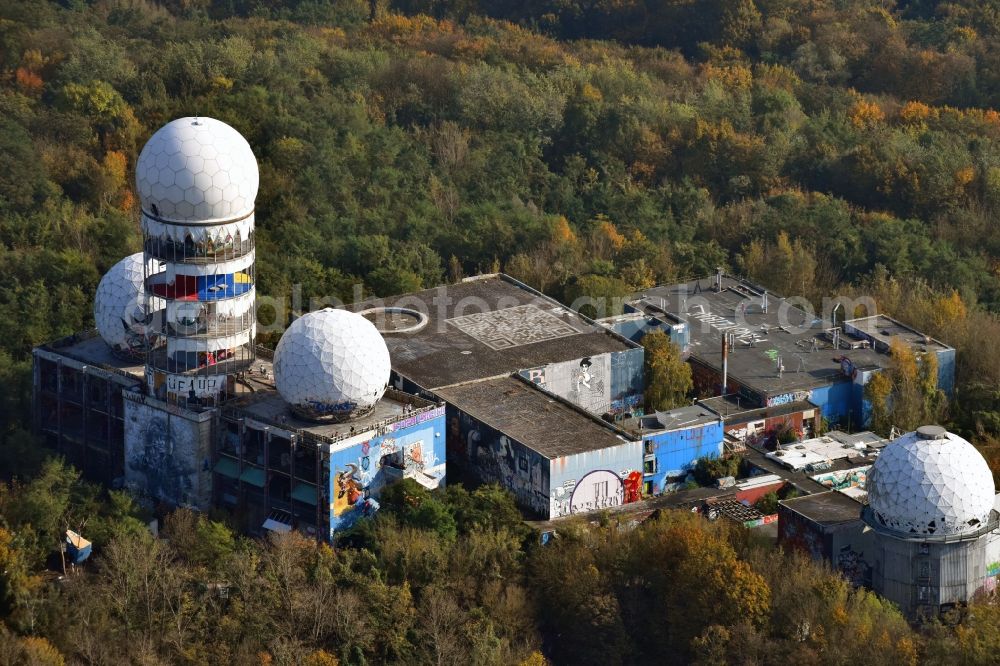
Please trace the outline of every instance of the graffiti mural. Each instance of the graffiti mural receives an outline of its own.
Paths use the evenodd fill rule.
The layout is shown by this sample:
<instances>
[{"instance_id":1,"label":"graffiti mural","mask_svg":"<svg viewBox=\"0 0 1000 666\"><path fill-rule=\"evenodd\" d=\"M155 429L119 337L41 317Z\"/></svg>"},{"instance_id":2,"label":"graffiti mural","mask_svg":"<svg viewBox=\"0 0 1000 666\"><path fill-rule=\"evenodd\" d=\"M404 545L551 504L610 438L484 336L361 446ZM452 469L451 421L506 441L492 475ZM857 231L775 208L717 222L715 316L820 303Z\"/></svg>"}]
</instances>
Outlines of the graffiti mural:
<instances>
[{"instance_id":1,"label":"graffiti mural","mask_svg":"<svg viewBox=\"0 0 1000 666\"><path fill-rule=\"evenodd\" d=\"M331 530L345 529L363 517L372 515L379 509L378 496L384 487L403 478L412 478L425 487L434 488L443 484L445 480L444 410L438 409L417 415L410 424L407 420L396 424L392 431L366 440L353 442L330 454L330 492Z\"/></svg>"},{"instance_id":2,"label":"graffiti mural","mask_svg":"<svg viewBox=\"0 0 1000 666\"><path fill-rule=\"evenodd\" d=\"M589 473L577 483L570 498L570 513L578 513L609 508L624 503L624 485L622 479L614 472L607 470L598 470Z\"/></svg>"},{"instance_id":3,"label":"graffiti mural","mask_svg":"<svg viewBox=\"0 0 1000 666\"><path fill-rule=\"evenodd\" d=\"M611 408L611 362L610 355L605 354L595 357L587 357L577 360L552 364L522 372L523 376L547 390L593 413L602 414Z\"/></svg>"},{"instance_id":4,"label":"graffiti mural","mask_svg":"<svg viewBox=\"0 0 1000 666\"><path fill-rule=\"evenodd\" d=\"M198 428L197 424L146 405L126 400L125 437L125 475L127 484L139 492L171 505L199 505L199 471L202 466Z\"/></svg>"},{"instance_id":5,"label":"graffiti mural","mask_svg":"<svg viewBox=\"0 0 1000 666\"><path fill-rule=\"evenodd\" d=\"M839 490L852 487L865 488L867 476L867 472L870 466L866 466L846 470L829 472L811 477L811 478L827 487L835 490Z\"/></svg>"},{"instance_id":6,"label":"graffiti mural","mask_svg":"<svg viewBox=\"0 0 1000 666\"><path fill-rule=\"evenodd\" d=\"M549 505L549 461L511 438L457 410L450 417L449 432L455 443L452 447L452 462L462 465L482 483L496 483L510 490L519 505L542 516L548 517Z\"/></svg>"},{"instance_id":7,"label":"graffiti mural","mask_svg":"<svg viewBox=\"0 0 1000 666\"><path fill-rule=\"evenodd\" d=\"M871 587L872 579L872 567L866 560L863 554L856 551L849 545L845 545L839 549L837 556L836 567L851 584L856 587L867 586Z\"/></svg>"},{"instance_id":8,"label":"graffiti mural","mask_svg":"<svg viewBox=\"0 0 1000 666\"><path fill-rule=\"evenodd\" d=\"M642 401L643 383L643 349L637 348L541 366L524 370L519 373L522 377L594 414L635 412Z\"/></svg>"},{"instance_id":9,"label":"graffiti mural","mask_svg":"<svg viewBox=\"0 0 1000 666\"><path fill-rule=\"evenodd\" d=\"M778 406L795 402L808 400L812 398L812 391L806 390L801 390L799 391L791 392L772 396L767 399L767 407Z\"/></svg>"}]
</instances>

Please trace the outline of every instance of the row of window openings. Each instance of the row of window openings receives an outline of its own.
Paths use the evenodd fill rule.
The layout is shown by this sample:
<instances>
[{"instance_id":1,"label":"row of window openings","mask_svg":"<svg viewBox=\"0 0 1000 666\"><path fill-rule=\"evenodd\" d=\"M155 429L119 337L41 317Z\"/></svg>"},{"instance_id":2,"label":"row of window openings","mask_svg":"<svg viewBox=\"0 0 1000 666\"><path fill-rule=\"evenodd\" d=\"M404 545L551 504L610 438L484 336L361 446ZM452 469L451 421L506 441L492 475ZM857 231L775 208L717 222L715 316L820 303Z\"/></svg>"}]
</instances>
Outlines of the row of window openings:
<instances>
[{"instance_id":1,"label":"row of window openings","mask_svg":"<svg viewBox=\"0 0 1000 666\"><path fill-rule=\"evenodd\" d=\"M210 237L202 241L196 241L188 234L182 243L170 238L161 238L157 237L147 238L145 242L145 251L152 256L165 261L182 261L186 259L207 259L226 260L240 257L254 249L253 232L251 232L246 240L242 240L238 231L235 235L227 235L224 239L216 240Z\"/></svg>"}]
</instances>

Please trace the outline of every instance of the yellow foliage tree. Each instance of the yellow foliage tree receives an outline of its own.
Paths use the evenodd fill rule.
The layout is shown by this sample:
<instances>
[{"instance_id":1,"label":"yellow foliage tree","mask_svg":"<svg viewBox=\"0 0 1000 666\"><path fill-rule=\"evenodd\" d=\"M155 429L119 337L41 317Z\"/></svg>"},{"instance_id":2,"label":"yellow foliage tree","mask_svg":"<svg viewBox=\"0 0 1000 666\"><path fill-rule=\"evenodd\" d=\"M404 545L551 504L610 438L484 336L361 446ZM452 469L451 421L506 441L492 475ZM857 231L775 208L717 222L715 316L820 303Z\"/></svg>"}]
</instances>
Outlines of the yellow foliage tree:
<instances>
[{"instance_id":1,"label":"yellow foliage tree","mask_svg":"<svg viewBox=\"0 0 1000 666\"><path fill-rule=\"evenodd\" d=\"M885 120L885 113L877 103L868 101L863 99L858 99L849 111L849 117L852 124L859 128L866 129L873 128Z\"/></svg>"}]
</instances>

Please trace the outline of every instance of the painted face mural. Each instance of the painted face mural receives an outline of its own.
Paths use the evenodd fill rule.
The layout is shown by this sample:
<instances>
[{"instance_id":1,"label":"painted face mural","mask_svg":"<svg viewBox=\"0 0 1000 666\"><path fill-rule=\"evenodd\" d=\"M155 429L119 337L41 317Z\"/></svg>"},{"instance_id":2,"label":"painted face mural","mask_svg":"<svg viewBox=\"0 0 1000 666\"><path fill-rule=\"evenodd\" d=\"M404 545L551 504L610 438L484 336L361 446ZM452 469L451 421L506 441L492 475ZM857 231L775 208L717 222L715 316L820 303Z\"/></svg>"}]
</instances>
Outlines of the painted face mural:
<instances>
[{"instance_id":1,"label":"painted face mural","mask_svg":"<svg viewBox=\"0 0 1000 666\"><path fill-rule=\"evenodd\" d=\"M175 504L185 504L193 487L191 476L194 472L194 467L182 459L182 452L171 435L166 419L160 416L152 416L140 429L139 445L130 448L128 462L129 470L141 476L139 483L149 495L163 501Z\"/></svg>"}]
</instances>

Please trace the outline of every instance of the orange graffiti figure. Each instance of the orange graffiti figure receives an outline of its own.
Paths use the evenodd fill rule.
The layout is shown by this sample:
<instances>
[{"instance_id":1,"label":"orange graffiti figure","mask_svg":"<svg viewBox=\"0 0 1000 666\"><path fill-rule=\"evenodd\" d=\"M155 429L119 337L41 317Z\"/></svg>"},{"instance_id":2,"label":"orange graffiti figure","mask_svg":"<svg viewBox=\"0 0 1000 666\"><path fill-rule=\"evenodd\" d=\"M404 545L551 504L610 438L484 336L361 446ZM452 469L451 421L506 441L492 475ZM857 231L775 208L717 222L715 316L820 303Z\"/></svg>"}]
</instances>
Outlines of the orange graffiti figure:
<instances>
[{"instance_id":1,"label":"orange graffiti figure","mask_svg":"<svg viewBox=\"0 0 1000 666\"><path fill-rule=\"evenodd\" d=\"M623 480L624 492L624 496L623 503L631 503L641 500L641 488L642 474L637 471L633 471Z\"/></svg>"},{"instance_id":2,"label":"orange graffiti figure","mask_svg":"<svg viewBox=\"0 0 1000 666\"><path fill-rule=\"evenodd\" d=\"M346 498L348 507L355 505L362 495L362 490L359 483L354 477L358 469L357 465L349 463L346 466L348 470L338 475L338 485L339 487L338 498Z\"/></svg>"}]
</instances>

